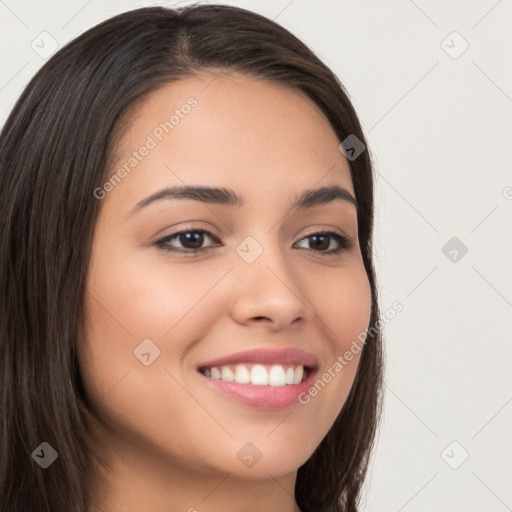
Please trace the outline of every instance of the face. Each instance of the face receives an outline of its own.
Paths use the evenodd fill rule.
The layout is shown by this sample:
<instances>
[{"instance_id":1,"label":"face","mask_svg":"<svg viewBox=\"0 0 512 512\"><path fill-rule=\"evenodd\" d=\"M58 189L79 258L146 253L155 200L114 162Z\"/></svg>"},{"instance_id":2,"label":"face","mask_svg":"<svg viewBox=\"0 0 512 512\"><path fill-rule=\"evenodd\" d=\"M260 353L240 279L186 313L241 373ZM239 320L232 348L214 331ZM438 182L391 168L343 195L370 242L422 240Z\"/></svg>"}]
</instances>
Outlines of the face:
<instances>
[{"instance_id":1,"label":"face","mask_svg":"<svg viewBox=\"0 0 512 512\"><path fill-rule=\"evenodd\" d=\"M320 110L300 92L237 74L214 77L207 73L166 86L155 92L131 112L117 149L109 183L95 193L101 202L87 278L85 338L78 351L86 394L106 426L98 441L107 454L106 446L151 468L199 475L230 474L246 479L260 479L292 473L307 460L329 430L345 402L357 370L359 355L336 365L370 323L371 293L359 246L354 192L348 162L338 148L340 142ZM338 186L335 193L297 202L307 191ZM193 190L180 196L177 187L200 187L222 191ZM320 379L325 384L312 393L307 392Z\"/></svg>"}]
</instances>

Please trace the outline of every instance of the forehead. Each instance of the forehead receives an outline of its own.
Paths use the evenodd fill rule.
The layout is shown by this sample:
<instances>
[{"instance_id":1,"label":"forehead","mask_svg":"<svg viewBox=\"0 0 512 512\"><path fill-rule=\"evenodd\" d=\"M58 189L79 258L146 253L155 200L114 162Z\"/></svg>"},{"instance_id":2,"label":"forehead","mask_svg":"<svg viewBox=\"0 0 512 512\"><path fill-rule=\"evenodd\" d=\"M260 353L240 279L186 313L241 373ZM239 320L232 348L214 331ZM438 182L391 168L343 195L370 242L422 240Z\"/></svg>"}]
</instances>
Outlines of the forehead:
<instances>
[{"instance_id":1,"label":"forehead","mask_svg":"<svg viewBox=\"0 0 512 512\"><path fill-rule=\"evenodd\" d=\"M128 111L123 120L110 175L123 167L129 172L111 196L119 196L121 192L133 202L145 194L153 192L159 187L172 185L195 184L236 188L246 197L279 193L297 190L312 187L323 179L330 183L337 182L353 194L349 164L338 148L339 141L331 126L317 105L301 92L279 84L235 73L228 75L203 72L194 77L171 83L155 91Z\"/></svg>"}]
</instances>

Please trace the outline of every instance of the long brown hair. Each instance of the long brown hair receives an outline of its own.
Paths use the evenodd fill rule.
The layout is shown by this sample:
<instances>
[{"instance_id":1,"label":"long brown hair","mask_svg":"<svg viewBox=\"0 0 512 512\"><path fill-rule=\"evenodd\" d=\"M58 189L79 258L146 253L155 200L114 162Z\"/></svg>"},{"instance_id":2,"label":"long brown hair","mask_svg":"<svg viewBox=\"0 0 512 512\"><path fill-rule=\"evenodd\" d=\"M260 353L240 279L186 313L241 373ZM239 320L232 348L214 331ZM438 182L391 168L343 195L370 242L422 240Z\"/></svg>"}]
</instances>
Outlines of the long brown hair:
<instances>
[{"instance_id":1,"label":"long brown hair","mask_svg":"<svg viewBox=\"0 0 512 512\"><path fill-rule=\"evenodd\" d=\"M371 328L364 345L353 387L335 423L308 461L298 469L295 497L303 512L356 511L381 414L383 359L376 283L372 257L373 201L373 167L368 146L355 111L339 79L310 49L280 25L248 10L229 6L204 4L180 8L146 7L120 14L86 31L51 57L26 87L3 127L0 137L0 509L12 512L87 512L91 488L88 479L92 449L86 426L89 409L78 368L76 346L84 321L85 280L99 203L93 192L105 182L120 118L127 108L159 87L193 75L198 70L214 69L240 72L302 91L321 109L341 142L352 134L365 144L366 150L349 164L357 202L358 233L362 255L372 292ZM58 461L44 470L36 463L32 452L46 442L58 452Z\"/></svg>"}]
</instances>

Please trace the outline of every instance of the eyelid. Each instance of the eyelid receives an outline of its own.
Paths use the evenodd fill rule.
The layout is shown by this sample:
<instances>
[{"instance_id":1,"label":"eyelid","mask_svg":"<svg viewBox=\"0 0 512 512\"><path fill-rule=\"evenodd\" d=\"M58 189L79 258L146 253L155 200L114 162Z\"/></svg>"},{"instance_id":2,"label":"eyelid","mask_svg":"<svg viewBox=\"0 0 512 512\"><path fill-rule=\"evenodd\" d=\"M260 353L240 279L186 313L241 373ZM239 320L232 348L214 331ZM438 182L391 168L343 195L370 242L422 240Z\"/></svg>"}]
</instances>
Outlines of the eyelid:
<instances>
[{"instance_id":1,"label":"eyelid","mask_svg":"<svg viewBox=\"0 0 512 512\"><path fill-rule=\"evenodd\" d=\"M314 228L310 231L301 237L298 241L300 241L308 237L315 235L322 234L326 234L330 235L335 234L347 242L352 248L355 244L353 236L352 236L333 226L328 226L326 227L318 228ZM357 234L356 237L357 240Z\"/></svg>"},{"instance_id":2,"label":"eyelid","mask_svg":"<svg viewBox=\"0 0 512 512\"><path fill-rule=\"evenodd\" d=\"M312 236L318 234L327 233L332 234L330 233L335 233L345 238L350 238L346 235L340 230L336 228L329 226L330 227L318 228L314 228L309 232L302 236L299 241L310 236Z\"/></svg>"},{"instance_id":3,"label":"eyelid","mask_svg":"<svg viewBox=\"0 0 512 512\"><path fill-rule=\"evenodd\" d=\"M212 230L197 227L189 226L190 227L185 227L177 231L164 236L157 240L153 245L161 246L165 249L168 247L165 242L178 236L182 234L189 233L200 233L205 235L211 238L215 242L220 242L220 238L212 232ZM171 251L175 250L175 252L189 253L203 251L209 248L212 248L219 245L212 245L212 246L199 249L195 250L191 249L187 249L173 248L167 250Z\"/></svg>"},{"instance_id":4,"label":"eyelid","mask_svg":"<svg viewBox=\"0 0 512 512\"><path fill-rule=\"evenodd\" d=\"M325 235L329 236L337 241L339 246L338 249L329 251L317 251L309 250L318 255L323 255L327 256L332 255L338 255L343 252L347 251L354 248L355 244L351 236L345 234L339 230L335 228L328 228L324 229L317 229L301 237L294 245L310 237L317 235Z\"/></svg>"}]
</instances>

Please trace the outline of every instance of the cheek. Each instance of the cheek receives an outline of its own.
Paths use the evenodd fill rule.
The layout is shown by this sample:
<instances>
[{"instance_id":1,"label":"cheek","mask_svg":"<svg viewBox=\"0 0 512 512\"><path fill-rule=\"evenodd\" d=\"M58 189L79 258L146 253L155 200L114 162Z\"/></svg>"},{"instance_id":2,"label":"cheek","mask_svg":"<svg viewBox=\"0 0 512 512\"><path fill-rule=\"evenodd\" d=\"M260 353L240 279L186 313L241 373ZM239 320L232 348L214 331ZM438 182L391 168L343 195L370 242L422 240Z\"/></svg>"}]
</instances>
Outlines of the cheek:
<instances>
[{"instance_id":1,"label":"cheek","mask_svg":"<svg viewBox=\"0 0 512 512\"><path fill-rule=\"evenodd\" d=\"M214 288L227 270L214 265L208 265L208 271L195 272L193 263L176 266L163 264L160 254L158 260L131 254L130 260L118 249L119 245L104 243L93 251L88 275L85 312L87 320L85 338L78 350L85 387L92 401L100 400L129 370L129 379L141 379L139 389L149 391L162 387L162 378L168 386L169 376L163 371L168 368L171 373L180 373L184 354L189 350L194 340L207 337L209 331L219 318L219 311L222 307ZM137 356L147 352L148 347L151 353L150 358L159 353L150 366L145 366Z\"/></svg>"},{"instance_id":2,"label":"cheek","mask_svg":"<svg viewBox=\"0 0 512 512\"><path fill-rule=\"evenodd\" d=\"M323 287L316 285L312 294L313 305L316 315L320 319L319 326L323 330L325 337L331 341L331 346L338 356L348 350L353 340L360 340L368 326L370 319L372 302L370 284L362 263L340 270L339 276L332 275L325 279Z\"/></svg>"},{"instance_id":3,"label":"cheek","mask_svg":"<svg viewBox=\"0 0 512 512\"><path fill-rule=\"evenodd\" d=\"M219 317L215 293L209 293L226 271L222 269L199 273L193 271L193 265L172 268L166 265L138 262L136 257L124 262L121 255L102 249L101 260L92 258L87 284L86 305L87 322L84 341L78 348L81 374L89 401L97 405L97 412L120 439L144 440L144 449L157 451L164 444L168 453L180 458L183 465L190 457L190 463L200 463L201 459L192 457L186 439L199 439L204 435L205 411L178 382L183 380L180 367L183 357L195 339L203 339ZM140 355L138 348L148 338L161 352L151 365L144 365L134 352ZM147 347L152 358L152 344Z\"/></svg>"},{"instance_id":4,"label":"cheek","mask_svg":"<svg viewBox=\"0 0 512 512\"><path fill-rule=\"evenodd\" d=\"M217 317L207 296L224 272L224 269L217 269L215 265L208 265L208 271L195 272L193 263L178 265L163 263L163 257L155 252L155 257L148 258L146 248L139 253L123 259L123 254L101 248L101 263L92 260L88 284L89 296L91 305L90 316L113 345L119 339L130 340L131 346L147 338L158 340L176 338L175 333L186 325L193 316L195 326L207 325ZM208 307L201 307L207 301Z\"/></svg>"},{"instance_id":5,"label":"cheek","mask_svg":"<svg viewBox=\"0 0 512 512\"><path fill-rule=\"evenodd\" d=\"M344 405L355 378L371 315L372 300L370 284L363 265L362 263L340 271L339 277L326 280L323 286L315 285L311 297L315 301L312 305L318 319L317 325L326 339L330 341L327 359L323 361L322 371L317 375L317 379L302 400L315 410L314 418L319 428L332 424Z\"/></svg>"}]
</instances>

